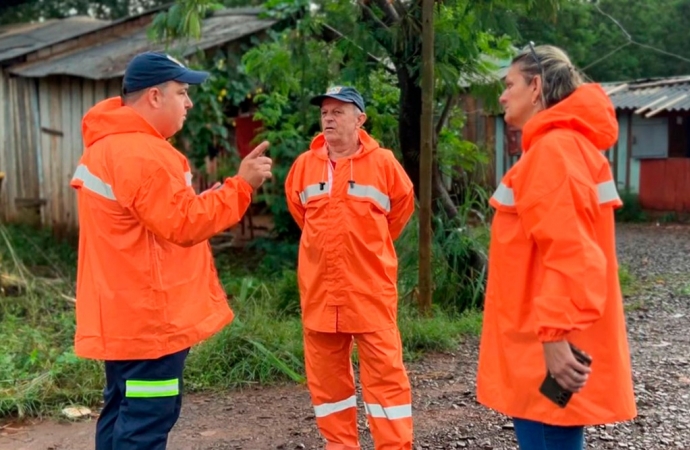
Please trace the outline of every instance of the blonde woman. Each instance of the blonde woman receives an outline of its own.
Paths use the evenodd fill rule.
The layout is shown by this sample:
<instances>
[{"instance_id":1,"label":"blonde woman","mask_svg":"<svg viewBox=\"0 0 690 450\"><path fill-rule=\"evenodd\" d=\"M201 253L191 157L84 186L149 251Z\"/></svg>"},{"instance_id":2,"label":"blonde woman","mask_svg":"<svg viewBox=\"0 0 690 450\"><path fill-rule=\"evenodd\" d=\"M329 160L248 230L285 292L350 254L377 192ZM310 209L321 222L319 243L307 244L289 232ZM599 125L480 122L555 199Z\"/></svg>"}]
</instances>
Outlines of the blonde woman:
<instances>
[{"instance_id":1,"label":"blonde woman","mask_svg":"<svg viewBox=\"0 0 690 450\"><path fill-rule=\"evenodd\" d=\"M522 156L503 178L490 203L496 210L491 232L489 272L478 372L478 401L512 418L521 450L582 450L584 446L584 426L630 420L636 416L630 361L615 248L614 209L622 205L604 151L615 144L619 132L613 105L600 85L586 83L562 50L551 46L531 46L514 58L507 74L501 100L507 124L522 130Z\"/></svg>"}]
</instances>

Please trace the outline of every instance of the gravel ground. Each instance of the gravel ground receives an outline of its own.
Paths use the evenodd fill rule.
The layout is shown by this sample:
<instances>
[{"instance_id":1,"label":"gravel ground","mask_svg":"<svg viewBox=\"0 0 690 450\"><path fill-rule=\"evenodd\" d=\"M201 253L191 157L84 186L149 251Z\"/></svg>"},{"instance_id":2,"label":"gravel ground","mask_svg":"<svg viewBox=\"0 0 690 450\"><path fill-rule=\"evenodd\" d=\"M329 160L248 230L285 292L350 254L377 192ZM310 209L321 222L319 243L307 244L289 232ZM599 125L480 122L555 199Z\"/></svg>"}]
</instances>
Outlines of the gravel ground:
<instances>
[{"instance_id":1,"label":"gravel ground","mask_svg":"<svg viewBox=\"0 0 690 450\"><path fill-rule=\"evenodd\" d=\"M587 429L587 449L628 449L633 450L690 449L690 237L690 226L640 226L618 225L619 262L629 269L635 280L632 292L625 299L639 416L632 422ZM191 395L185 400L180 421L171 434L168 450L296 450L301 449L320 450L324 447L316 429L308 394L303 386L270 387L228 392L222 395ZM518 449L509 420L484 408L476 402L474 386L478 345L478 339L469 339L452 354L431 355L408 366L413 388L413 405L415 421L415 450L476 449ZM0 450L93 450L94 420L72 424L47 422L0 425ZM360 407L360 425L363 450L374 450Z\"/></svg>"}]
</instances>

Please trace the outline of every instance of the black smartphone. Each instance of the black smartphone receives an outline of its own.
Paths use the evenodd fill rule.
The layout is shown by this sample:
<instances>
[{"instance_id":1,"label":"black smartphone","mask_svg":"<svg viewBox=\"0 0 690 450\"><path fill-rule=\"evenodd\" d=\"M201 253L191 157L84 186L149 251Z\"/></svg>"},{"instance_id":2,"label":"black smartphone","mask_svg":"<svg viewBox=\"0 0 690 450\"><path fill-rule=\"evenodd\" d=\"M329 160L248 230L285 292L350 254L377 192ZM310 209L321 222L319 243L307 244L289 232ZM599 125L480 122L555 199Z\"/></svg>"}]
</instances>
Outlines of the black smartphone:
<instances>
[{"instance_id":1,"label":"black smartphone","mask_svg":"<svg viewBox=\"0 0 690 450\"><path fill-rule=\"evenodd\" d=\"M547 374L540 388L540 392L560 407L565 409L573 394L574 393L564 388L548 373ZM592 361L591 357L571 344L570 347L572 352L578 362L589 367L591 365Z\"/></svg>"}]
</instances>

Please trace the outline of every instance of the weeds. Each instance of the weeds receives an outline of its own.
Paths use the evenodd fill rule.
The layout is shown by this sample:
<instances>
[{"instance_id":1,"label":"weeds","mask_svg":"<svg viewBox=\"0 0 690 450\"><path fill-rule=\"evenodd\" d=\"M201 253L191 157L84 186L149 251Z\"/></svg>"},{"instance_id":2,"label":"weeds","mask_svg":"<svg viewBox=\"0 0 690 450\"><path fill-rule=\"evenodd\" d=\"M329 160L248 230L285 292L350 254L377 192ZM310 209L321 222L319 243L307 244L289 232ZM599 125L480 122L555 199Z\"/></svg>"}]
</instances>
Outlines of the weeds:
<instances>
[{"instance_id":1,"label":"weeds","mask_svg":"<svg viewBox=\"0 0 690 450\"><path fill-rule=\"evenodd\" d=\"M91 404L101 395L102 373L97 362L79 359L71 352L71 344L74 331L74 307L70 277L59 278L70 271L62 263L74 257L74 252L66 245L45 245L49 242L45 234L37 233L35 239L28 240L21 229L0 227L0 272L2 276L2 293L0 297L0 393L0 416L11 414L22 415L35 415L62 405L74 402ZM47 277L37 277L34 273L39 271ZM24 261L29 261L32 265L30 270Z\"/></svg>"}]
</instances>

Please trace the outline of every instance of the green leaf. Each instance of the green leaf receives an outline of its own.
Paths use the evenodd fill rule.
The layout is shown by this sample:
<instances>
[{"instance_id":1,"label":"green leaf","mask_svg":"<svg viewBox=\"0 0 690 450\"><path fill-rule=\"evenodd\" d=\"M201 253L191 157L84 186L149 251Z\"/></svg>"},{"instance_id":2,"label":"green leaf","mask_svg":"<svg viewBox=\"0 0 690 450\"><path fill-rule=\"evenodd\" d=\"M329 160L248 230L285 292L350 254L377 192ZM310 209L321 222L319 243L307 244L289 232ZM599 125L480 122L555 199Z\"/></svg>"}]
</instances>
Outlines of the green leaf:
<instances>
[{"instance_id":1,"label":"green leaf","mask_svg":"<svg viewBox=\"0 0 690 450\"><path fill-rule=\"evenodd\" d=\"M175 3L169 10L167 14L167 18L166 23L167 27L173 29L178 30L181 28L183 15L182 7L179 3Z\"/></svg>"}]
</instances>

